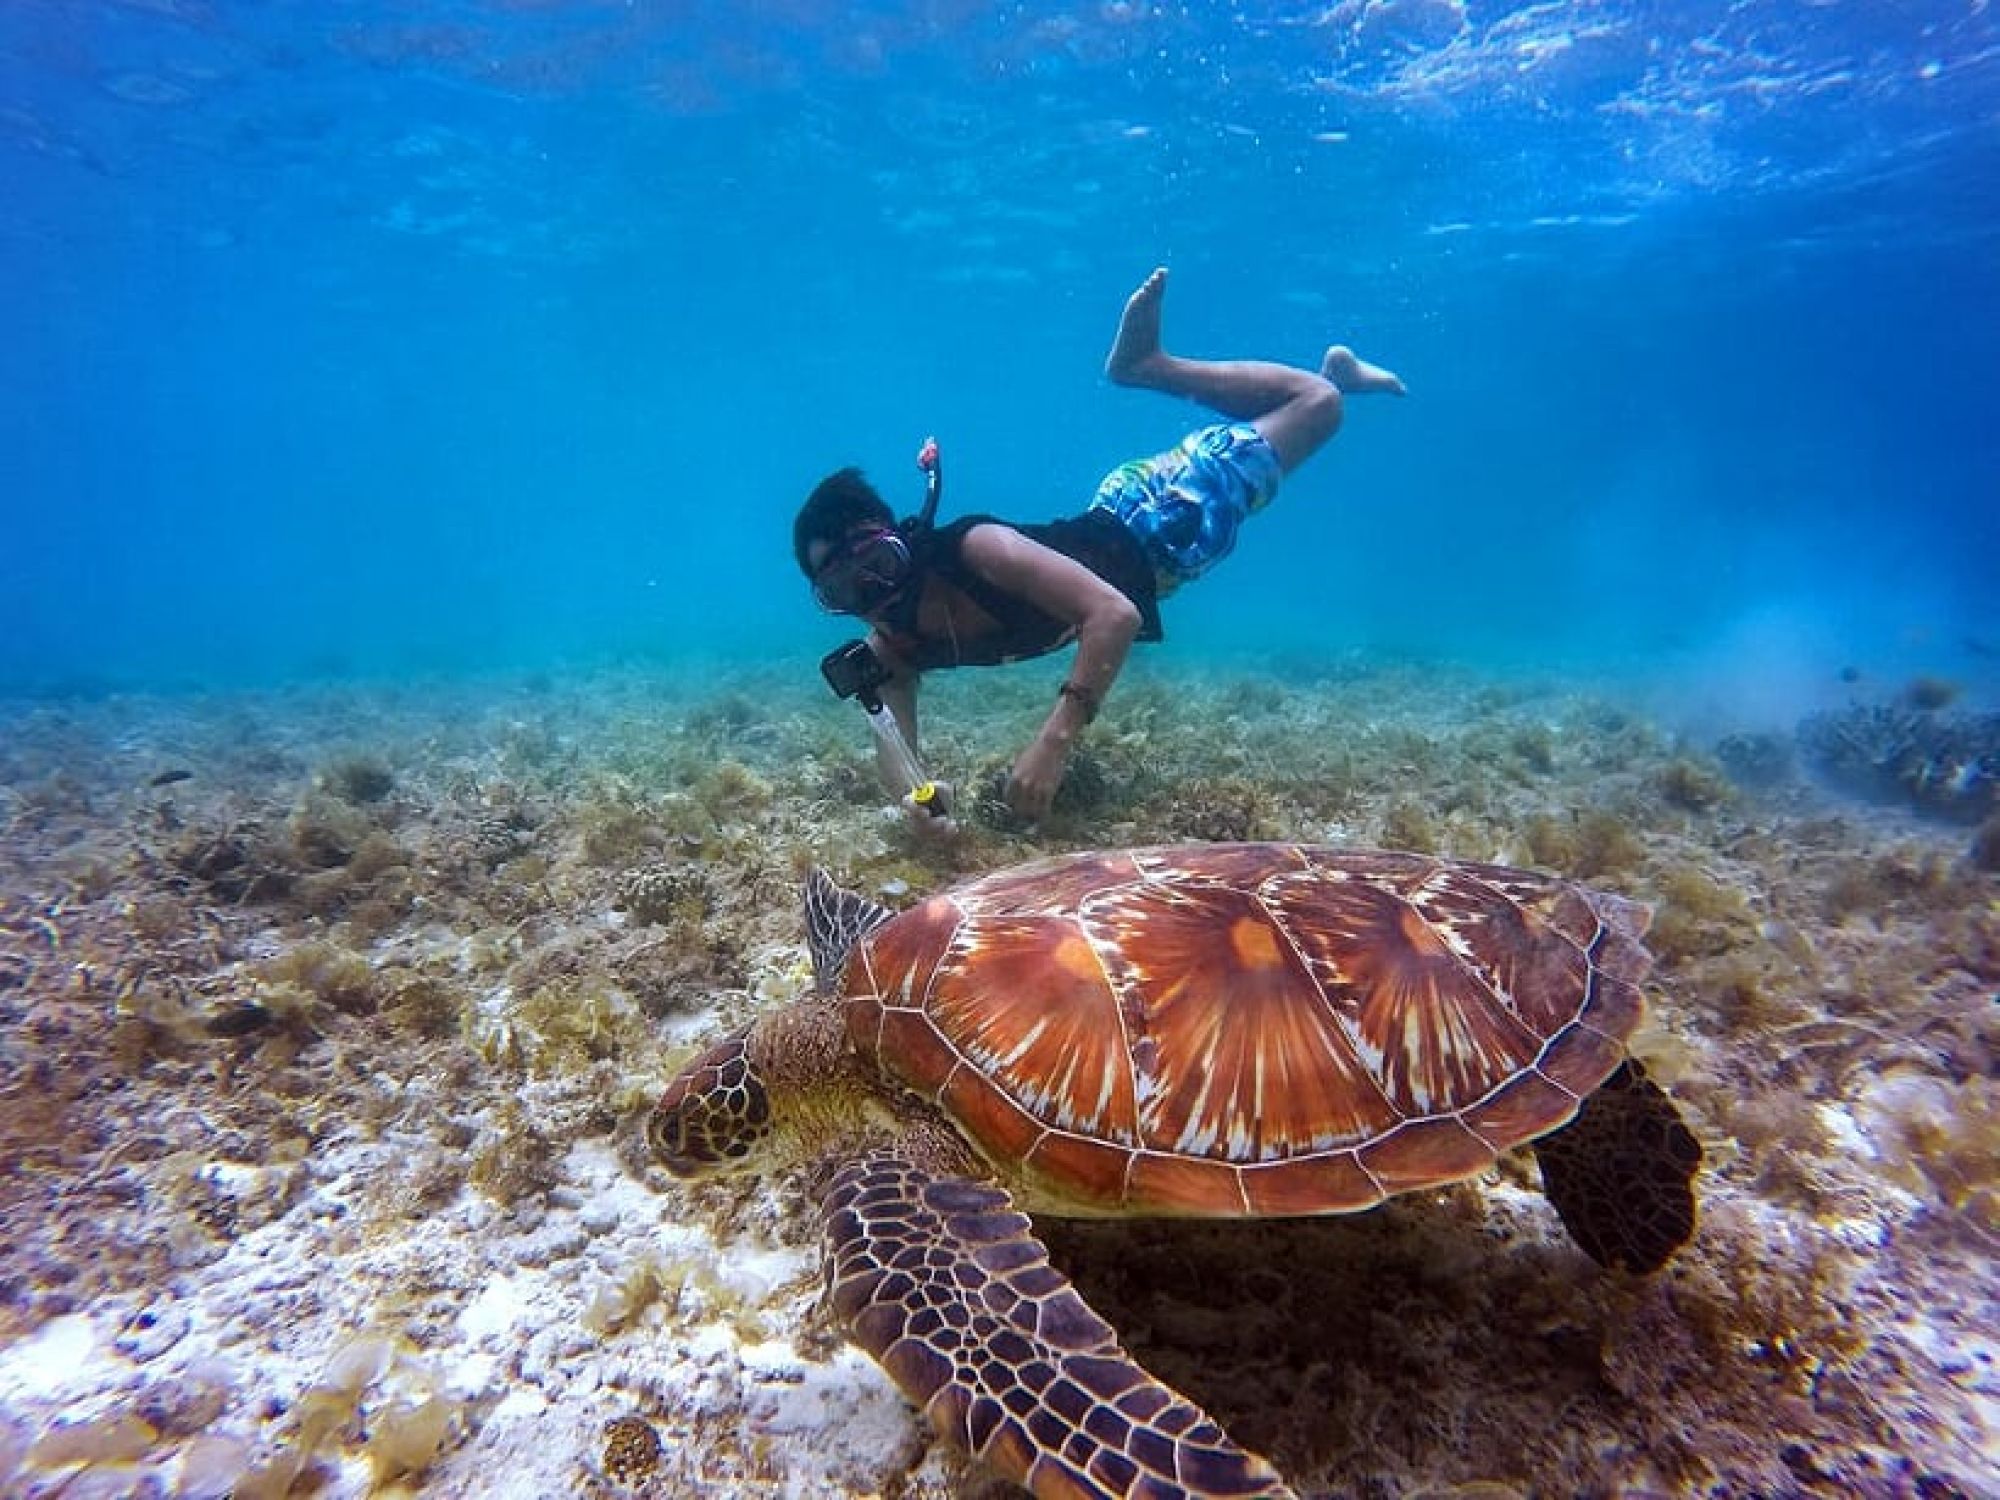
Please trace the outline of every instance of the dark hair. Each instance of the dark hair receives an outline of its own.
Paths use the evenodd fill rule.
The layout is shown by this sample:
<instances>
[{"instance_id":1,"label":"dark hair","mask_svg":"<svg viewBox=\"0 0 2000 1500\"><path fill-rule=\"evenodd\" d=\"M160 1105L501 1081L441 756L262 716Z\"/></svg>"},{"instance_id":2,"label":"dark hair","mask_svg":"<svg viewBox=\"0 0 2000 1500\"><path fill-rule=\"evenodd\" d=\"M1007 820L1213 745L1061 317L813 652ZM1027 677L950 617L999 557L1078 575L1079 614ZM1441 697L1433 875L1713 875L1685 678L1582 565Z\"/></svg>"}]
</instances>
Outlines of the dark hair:
<instances>
[{"instance_id":1,"label":"dark hair","mask_svg":"<svg viewBox=\"0 0 2000 1500\"><path fill-rule=\"evenodd\" d=\"M794 556L802 573L811 579L810 549L815 541L840 542L858 525L879 524L886 527L895 525L894 514L857 467L847 467L825 478L811 493L796 516L794 527Z\"/></svg>"}]
</instances>

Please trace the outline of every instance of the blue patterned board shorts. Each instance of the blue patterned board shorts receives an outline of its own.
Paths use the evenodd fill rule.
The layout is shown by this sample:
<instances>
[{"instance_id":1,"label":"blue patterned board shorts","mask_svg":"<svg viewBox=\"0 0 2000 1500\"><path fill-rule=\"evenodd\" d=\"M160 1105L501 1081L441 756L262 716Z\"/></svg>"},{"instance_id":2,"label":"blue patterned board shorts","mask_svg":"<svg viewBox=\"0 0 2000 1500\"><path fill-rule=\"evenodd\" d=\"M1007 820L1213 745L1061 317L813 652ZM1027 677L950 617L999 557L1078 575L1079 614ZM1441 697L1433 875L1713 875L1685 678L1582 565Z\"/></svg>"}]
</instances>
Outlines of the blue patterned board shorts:
<instances>
[{"instance_id":1,"label":"blue patterned board shorts","mask_svg":"<svg viewBox=\"0 0 2000 1500\"><path fill-rule=\"evenodd\" d=\"M1173 450L1114 469L1101 483L1089 507L1113 513L1139 541L1155 571L1159 596L1165 596L1180 584L1200 576L1230 553L1243 520L1269 503L1278 489L1283 472L1276 451L1255 428L1245 423L1210 426L1187 435Z\"/></svg>"}]
</instances>

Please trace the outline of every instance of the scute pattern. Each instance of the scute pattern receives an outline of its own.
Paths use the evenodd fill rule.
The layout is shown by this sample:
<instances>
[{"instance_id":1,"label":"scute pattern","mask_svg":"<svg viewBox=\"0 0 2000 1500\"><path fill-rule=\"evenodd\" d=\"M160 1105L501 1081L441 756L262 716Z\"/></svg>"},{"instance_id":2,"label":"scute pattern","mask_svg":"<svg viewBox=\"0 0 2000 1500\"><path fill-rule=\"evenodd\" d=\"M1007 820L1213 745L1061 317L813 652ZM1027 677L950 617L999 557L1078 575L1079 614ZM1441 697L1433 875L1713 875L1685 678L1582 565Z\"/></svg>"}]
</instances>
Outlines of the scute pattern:
<instances>
[{"instance_id":1,"label":"scute pattern","mask_svg":"<svg viewBox=\"0 0 2000 1500\"><path fill-rule=\"evenodd\" d=\"M1379 1103L1355 1135L1376 1133L1404 1121L1450 1111L1454 1101L1474 1100L1534 1061L1544 1042L1501 983L1492 959L1511 964L1511 944L1493 942L1410 898L1362 880L1286 879L1271 894L1278 914L1308 957L1308 970L1370 1075L1380 1086ZM1573 973L1557 991L1576 994Z\"/></svg>"},{"instance_id":2,"label":"scute pattern","mask_svg":"<svg viewBox=\"0 0 2000 1500\"><path fill-rule=\"evenodd\" d=\"M853 1035L889 1074L946 1109L995 1163L1022 1167L1040 1190L1078 1210L1224 1215L1353 1211L1397 1192L1454 1180L1563 1123L1617 1065L1640 1010L1644 908L1533 872L1415 855L1245 843L1063 857L969 883L869 933L848 975Z\"/></svg>"},{"instance_id":3,"label":"scute pattern","mask_svg":"<svg viewBox=\"0 0 2000 1500\"><path fill-rule=\"evenodd\" d=\"M1257 894L1221 885L1147 881L1100 893L1085 904L1080 923L1113 959L1121 1013L1127 1020L1131 1066L1141 1104L1142 1142L1153 1150L1241 1162L1279 1159L1345 1142L1376 1129L1385 1112L1377 1090L1328 1006L1318 1004L1295 943ZM985 973L968 971L963 977L969 986L985 987Z\"/></svg>"},{"instance_id":4,"label":"scute pattern","mask_svg":"<svg viewBox=\"0 0 2000 1500\"><path fill-rule=\"evenodd\" d=\"M979 912L989 916L1067 915L1073 913L1088 895L1131 882L1139 873L1131 854L1113 851L1076 855L1058 855L996 872L977 881Z\"/></svg>"},{"instance_id":5,"label":"scute pattern","mask_svg":"<svg viewBox=\"0 0 2000 1500\"><path fill-rule=\"evenodd\" d=\"M1060 1129L1079 1130L1122 1144L1137 1144L1138 1124L1134 1080L1117 1005L1095 949L1074 923L1056 917L970 917L958 930L942 968L950 975L978 974L977 986L954 981L939 986L925 1010L931 1022L981 1074L991 1078L1030 1115ZM989 1002L987 991L1010 997L1004 1006Z\"/></svg>"}]
</instances>

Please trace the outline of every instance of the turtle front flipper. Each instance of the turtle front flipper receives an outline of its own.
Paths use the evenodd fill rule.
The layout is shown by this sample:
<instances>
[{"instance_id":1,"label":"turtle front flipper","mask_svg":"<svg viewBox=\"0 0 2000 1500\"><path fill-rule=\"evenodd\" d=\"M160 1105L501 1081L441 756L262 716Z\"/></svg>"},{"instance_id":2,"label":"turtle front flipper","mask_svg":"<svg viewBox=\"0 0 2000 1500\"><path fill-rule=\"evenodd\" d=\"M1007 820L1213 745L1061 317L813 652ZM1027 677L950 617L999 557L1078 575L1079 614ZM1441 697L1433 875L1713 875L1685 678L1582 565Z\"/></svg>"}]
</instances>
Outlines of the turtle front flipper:
<instances>
[{"instance_id":1,"label":"turtle front flipper","mask_svg":"<svg viewBox=\"0 0 2000 1500\"><path fill-rule=\"evenodd\" d=\"M1601 1264L1643 1273L1657 1270L1692 1236L1696 1217L1692 1180L1702 1161L1702 1149L1668 1096L1648 1078L1637 1061L1627 1060L1587 1099L1571 1123L1533 1143L1546 1194L1579 1247Z\"/></svg>"},{"instance_id":2,"label":"turtle front flipper","mask_svg":"<svg viewBox=\"0 0 2000 1500\"><path fill-rule=\"evenodd\" d=\"M1029 1221L1000 1187L933 1173L900 1155L881 1151L842 1168L826 1188L826 1272L831 1303L858 1342L874 1356L944 1437L1045 1500L1126 1500L1130 1497L1278 1497L1290 1494L1268 1462L1236 1446L1205 1412L1141 1369L1119 1345L1115 1333L1050 1262Z\"/></svg>"}]
</instances>

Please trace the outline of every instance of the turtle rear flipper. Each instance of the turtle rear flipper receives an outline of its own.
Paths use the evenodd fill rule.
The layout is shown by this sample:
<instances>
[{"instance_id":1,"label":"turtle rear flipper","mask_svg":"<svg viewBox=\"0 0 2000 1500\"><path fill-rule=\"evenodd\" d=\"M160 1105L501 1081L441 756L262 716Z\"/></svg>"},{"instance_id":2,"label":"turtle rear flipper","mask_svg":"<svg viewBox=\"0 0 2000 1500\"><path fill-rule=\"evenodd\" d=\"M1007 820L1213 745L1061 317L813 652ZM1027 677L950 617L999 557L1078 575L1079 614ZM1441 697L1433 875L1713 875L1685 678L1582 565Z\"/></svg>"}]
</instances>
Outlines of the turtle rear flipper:
<instances>
[{"instance_id":1,"label":"turtle rear flipper","mask_svg":"<svg viewBox=\"0 0 2000 1500\"><path fill-rule=\"evenodd\" d=\"M1120 1346L1112 1329L1051 1264L1027 1219L1000 1187L934 1173L891 1151L858 1160L836 1173L826 1190L826 1272L831 1303L842 1320L944 1437L1041 1497L1093 1500L1180 1496L1279 1497L1291 1495L1269 1464L1235 1445L1205 1412L1141 1369Z\"/></svg>"},{"instance_id":2,"label":"turtle rear flipper","mask_svg":"<svg viewBox=\"0 0 2000 1500\"><path fill-rule=\"evenodd\" d=\"M1668 1096L1647 1078L1638 1062L1627 1059L1582 1105L1572 1122L1533 1143L1545 1192L1573 1238L1598 1263L1642 1273L1657 1270L1692 1236L1696 1217L1692 1180L1702 1161L1702 1149Z\"/></svg>"}]
</instances>

